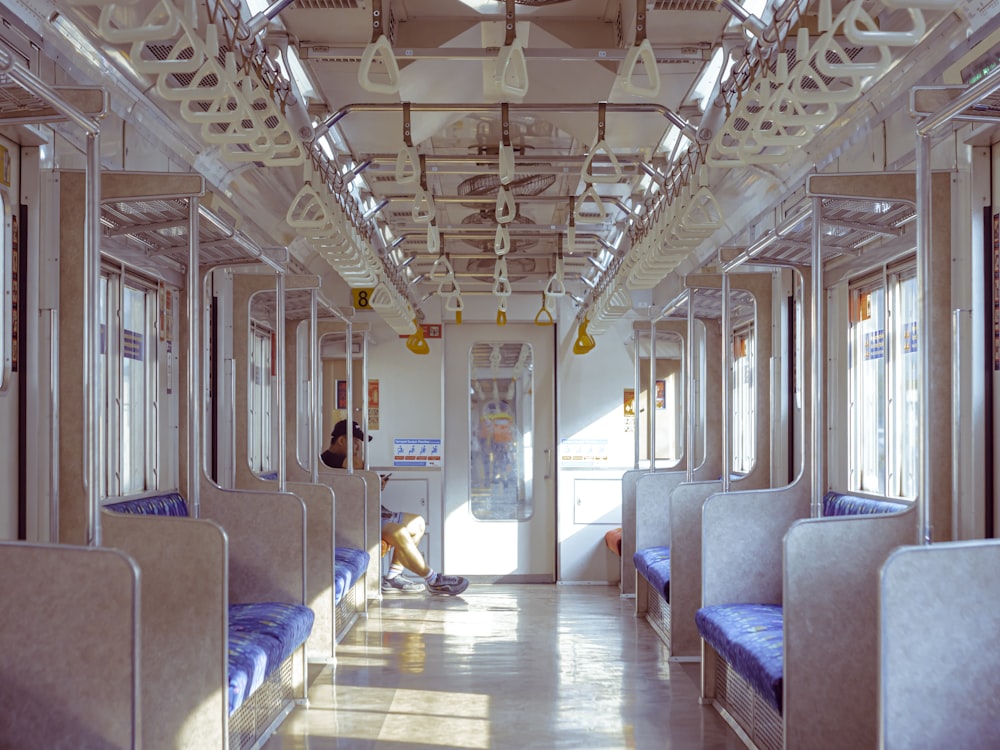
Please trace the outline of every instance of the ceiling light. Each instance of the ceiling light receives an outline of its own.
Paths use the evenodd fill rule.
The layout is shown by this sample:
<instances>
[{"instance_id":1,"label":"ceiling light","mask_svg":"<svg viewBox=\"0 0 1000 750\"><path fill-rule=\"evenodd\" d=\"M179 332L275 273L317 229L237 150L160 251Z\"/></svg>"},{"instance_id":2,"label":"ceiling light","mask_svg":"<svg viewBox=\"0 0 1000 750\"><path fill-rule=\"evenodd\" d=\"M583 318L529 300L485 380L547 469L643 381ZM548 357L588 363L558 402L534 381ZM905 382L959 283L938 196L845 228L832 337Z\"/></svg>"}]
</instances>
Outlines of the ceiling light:
<instances>
[{"instance_id":1,"label":"ceiling light","mask_svg":"<svg viewBox=\"0 0 1000 750\"><path fill-rule=\"evenodd\" d=\"M723 47L717 47L713 53L711 60L703 69L691 91L689 99L697 101L699 107L702 111L706 110L710 95L714 90L719 79L723 64L724 52Z\"/></svg>"}]
</instances>

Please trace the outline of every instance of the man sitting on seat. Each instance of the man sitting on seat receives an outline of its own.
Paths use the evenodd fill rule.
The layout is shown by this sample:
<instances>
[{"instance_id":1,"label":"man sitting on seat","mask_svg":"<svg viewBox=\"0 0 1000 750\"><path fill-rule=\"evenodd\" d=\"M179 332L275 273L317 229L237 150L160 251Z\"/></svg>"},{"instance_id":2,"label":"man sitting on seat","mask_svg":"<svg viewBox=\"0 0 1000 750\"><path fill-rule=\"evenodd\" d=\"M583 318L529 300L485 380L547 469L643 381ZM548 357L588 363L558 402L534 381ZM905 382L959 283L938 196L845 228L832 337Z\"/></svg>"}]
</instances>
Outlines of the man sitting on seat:
<instances>
[{"instance_id":1,"label":"man sitting on seat","mask_svg":"<svg viewBox=\"0 0 1000 750\"><path fill-rule=\"evenodd\" d=\"M381 537L394 551L389 571L382 581L382 593L416 593L424 590L424 584L408 579L401 575L405 568L420 576L426 583L426 589L432 593L455 595L462 593L468 586L468 580L462 577L444 575L436 572L427 565L417 546L425 531L425 520L419 515L392 511L381 506ZM347 468L348 452L347 421L342 419L334 427L329 448L321 454L322 461L328 466L335 468ZM363 452L365 435L358 423L353 421L353 467L364 469ZM387 478L382 477L383 489Z\"/></svg>"}]
</instances>

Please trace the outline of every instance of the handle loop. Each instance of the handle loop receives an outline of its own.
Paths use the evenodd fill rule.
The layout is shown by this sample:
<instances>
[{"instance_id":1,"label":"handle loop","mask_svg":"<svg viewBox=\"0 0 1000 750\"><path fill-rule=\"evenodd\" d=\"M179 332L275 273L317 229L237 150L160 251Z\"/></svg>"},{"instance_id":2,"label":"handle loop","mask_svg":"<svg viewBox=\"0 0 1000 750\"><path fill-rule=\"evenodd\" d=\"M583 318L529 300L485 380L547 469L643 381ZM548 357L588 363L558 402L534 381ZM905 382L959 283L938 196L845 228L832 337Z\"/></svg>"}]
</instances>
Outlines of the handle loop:
<instances>
[{"instance_id":1,"label":"handle loop","mask_svg":"<svg viewBox=\"0 0 1000 750\"><path fill-rule=\"evenodd\" d=\"M382 23L382 0L372 0L372 23L373 31L371 41L366 47L362 55L358 76L359 85L364 89L373 93L394 94L398 92L399 84L399 67L390 43L383 32ZM381 60L385 66L388 79L388 83L383 83L372 79L372 68L375 60Z\"/></svg>"},{"instance_id":2,"label":"handle loop","mask_svg":"<svg viewBox=\"0 0 1000 750\"><path fill-rule=\"evenodd\" d=\"M498 192L496 207L496 221L500 224L507 224L513 221L517 212L517 206L515 200L513 191L505 186L501 186Z\"/></svg>"},{"instance_id":3,"label":"handle loop","mask_svg":"<svg viewBox=\"0 0 1000 750\"><path fill-rule=\"evenodd\" d=\"M425 355L429 353L430 349L423 335L422 327L415 317L413 322L416 327L415 332L409 336L406 342L406 347L413 353L421 355Z\"/></svg>"},{"instance_id":4,"label":"handle loop","mask_svg":"<svg viewBox=\"0 0 1000 750\"><path fill-rule=\"evenodd\" d=\"M540 326L547 326L554 325L554 319L547 306L547 295L544 291L542 294L542 303L534 319L534 324Z\"/></svg>"},{"instance_id":5,"label":"handle loop","mask_svg":"<svg viewBox=\"0 0 1000 750\"><path fill-rule=\"evenodd\" d=\"M494 251L497 256L502 256L507 254L511 249L511 239L508 227L503 224L499 224L497 230L494 243Z\"/></svg>"}]
</instances>

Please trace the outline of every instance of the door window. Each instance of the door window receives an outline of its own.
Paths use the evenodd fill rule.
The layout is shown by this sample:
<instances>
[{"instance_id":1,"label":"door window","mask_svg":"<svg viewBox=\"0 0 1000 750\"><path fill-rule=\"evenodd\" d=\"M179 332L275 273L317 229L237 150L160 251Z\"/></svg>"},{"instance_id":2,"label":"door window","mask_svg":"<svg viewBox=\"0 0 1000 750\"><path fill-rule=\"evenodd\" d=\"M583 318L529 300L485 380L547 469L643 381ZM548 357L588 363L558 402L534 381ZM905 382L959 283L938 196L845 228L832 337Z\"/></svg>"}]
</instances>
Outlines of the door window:
<instances>
[{"instance_id":1,"label":"door window","mask_svg":"<svg viewBox=\"0 0 1000 750\"><path fill-rule=\"evenodd\" d=\"M533 512L532 491L532 421L533 409L532 350L529 344L517 342L477 342L470 348L470 418L471 450L470 493L472 513L478 520L529 520Z\"/></svg>"}]
</instances>

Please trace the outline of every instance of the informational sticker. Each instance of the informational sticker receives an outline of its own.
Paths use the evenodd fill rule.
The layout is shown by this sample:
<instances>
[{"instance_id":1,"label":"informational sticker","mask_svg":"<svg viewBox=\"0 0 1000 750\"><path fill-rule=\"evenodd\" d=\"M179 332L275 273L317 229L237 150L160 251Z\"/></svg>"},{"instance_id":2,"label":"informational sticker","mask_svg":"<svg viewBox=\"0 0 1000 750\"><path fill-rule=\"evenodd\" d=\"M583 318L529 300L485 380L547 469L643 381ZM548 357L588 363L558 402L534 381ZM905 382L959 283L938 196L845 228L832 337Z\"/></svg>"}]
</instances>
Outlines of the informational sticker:
<instances>
[{"instance_id":1,"label":"informational sticker","mask_svg":"<svg viewBox=\"0 0 1000 750\"><path fill-rule=\"evenodd\" d=\"M430 324L424 323L420 325L424 339L438 339L442 338L442 324ZM398 337L401 338L408 338L408 334L403 334Z\"/></svg>"},{"instance_id":2,"label":"informational sticker","mask_svg":"<svg viewBox=\"0 0 1000 750\"><path fill-rule=\"evenodd\" d=\"M666 409L666 379L657 379L655 382L655 408L658 410L662 410Z\"/></svg>"},{"instance_id":3,"label":"informational sticker","mask_svg":"<svg viewBox=\"0 0 1000 750\"><path fill-rule=\"evenodd\" d=\"M336 408L340 410L347 410L347 380L336 380Z\"/></svg>"},{"instance_id":4,"label":"informational sticker","mask_svg":"<svg viewBox=\"0 0 1000 750\"><path fill-rule=\"evenodd\" d=\"M869 360L880 359L884 356L885 350L885 334L884 330L881 329L865 333L863 342L864 350L864 360Z\"/></svg>"},{"instance_id":5,"label":"informational sticker","mask_svg":"<svg viewBox=\"0 0 1000 750\"><path fill-rule=\"evenodd\" d=\"M374 288L352 288L352 304L355 309L364 310L371 309L371 297L374 291Z\"/></svg>"},{"instance_id":6,"label":"informational sticker","mask_svg":"<svg viewBox=\"0 0 1000 750\"><path fill-rule=\"evenodd\" d=\"M443 466L442 441L436 438L422 439L394 438L393 465L397 467L439 467Z\"/></svg>"},{"instance_id":7,"label":"informational sticker","mask_svg":"<svg viewBox=\"0 0 1000 750\"><path fill-rule=\"evenodd\" d=\"M380 395L379 392L379 381L371 378L368 382L368 430L379 430L380 411L379 406Z\"/></svg>"},{"instance_id":8,"label":"informational sticker","mask_svg":"<svg viewBox=\"0 0 1000 750\"><path fill-rule=\"evenodd\" d=\"M560 442L559 457L561 465L572 467L592 467L607 466L609 459L609 442L604 439L570 439Z\"/></svg>"}]
</instances>

